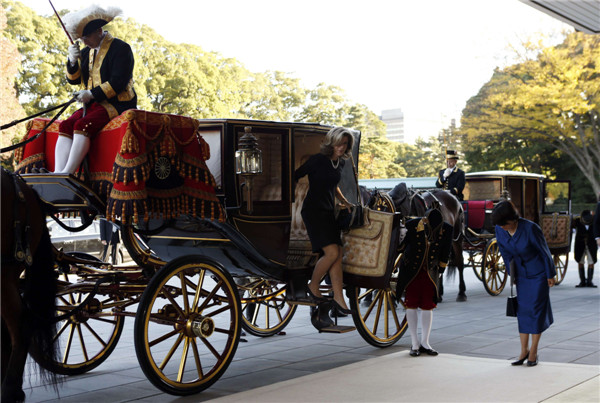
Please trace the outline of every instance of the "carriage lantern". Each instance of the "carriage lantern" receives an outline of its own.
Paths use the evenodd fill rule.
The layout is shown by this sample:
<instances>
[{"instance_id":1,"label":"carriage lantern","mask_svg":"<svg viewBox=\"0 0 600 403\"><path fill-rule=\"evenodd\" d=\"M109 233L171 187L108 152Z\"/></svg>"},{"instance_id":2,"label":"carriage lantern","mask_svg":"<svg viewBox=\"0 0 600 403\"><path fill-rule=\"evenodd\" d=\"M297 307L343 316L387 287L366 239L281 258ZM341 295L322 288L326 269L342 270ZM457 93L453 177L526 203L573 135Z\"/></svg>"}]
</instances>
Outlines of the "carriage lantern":
<instances>
[{"instance_id":1,"label":"carriage lantern","mask_svg":"<svg viewBox=\"0 0 600 403\"><path fill-rule=\"evenodd\" d=\"M235 152L236 168L236 173L241 175L245 180L247 192L247 208L248 212L252 213L252 188L253 176L262 173L262 155L261 151L258 147L258 143L256 138L251 132L252 128L248 126L244 128L245 134L239 139L239 149Z\"/></svg>"}]
</instances>

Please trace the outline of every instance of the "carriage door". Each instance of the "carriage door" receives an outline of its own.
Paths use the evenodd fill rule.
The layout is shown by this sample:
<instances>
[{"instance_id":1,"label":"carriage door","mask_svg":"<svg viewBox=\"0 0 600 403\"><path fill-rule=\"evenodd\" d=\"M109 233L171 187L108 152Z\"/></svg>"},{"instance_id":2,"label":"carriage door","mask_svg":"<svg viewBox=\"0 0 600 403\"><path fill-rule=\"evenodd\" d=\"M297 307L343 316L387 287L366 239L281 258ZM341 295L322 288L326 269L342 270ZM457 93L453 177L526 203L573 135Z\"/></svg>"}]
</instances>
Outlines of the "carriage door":
<instances>
[{"instance_id":1,"label":"carriage door","mask_svg":"<svg viewBox=\"0 0 600 403\"><path fill-rule=\"evenodd\" d=\"M239 214L233 215L233 221L238 230L248 238L261 254L272 261L284 265L286 261L290 227L290 183L289 160L289 128L265 127L257 125L252 125L252 133L256 138L262 154L262 174L253 177L251 187L252 209L248 210L246 189L248 185L242 176L237 176L241 204ZM240 138L244 135L244 126L235 126L236 150Z\"/></svg>"},{"instance_id":2,"label":"carriage door","mask_svg":"<svg viewBox=\"0 0 600 403\"><path fill-rule=\"evenodd\" d=\"M555 181L547 180L542 182L542 188L544 199L540 224L549 247L554 255L566 254L570 251L571 233L571 200L570 181Z\"/></svg>"}]
</instances>

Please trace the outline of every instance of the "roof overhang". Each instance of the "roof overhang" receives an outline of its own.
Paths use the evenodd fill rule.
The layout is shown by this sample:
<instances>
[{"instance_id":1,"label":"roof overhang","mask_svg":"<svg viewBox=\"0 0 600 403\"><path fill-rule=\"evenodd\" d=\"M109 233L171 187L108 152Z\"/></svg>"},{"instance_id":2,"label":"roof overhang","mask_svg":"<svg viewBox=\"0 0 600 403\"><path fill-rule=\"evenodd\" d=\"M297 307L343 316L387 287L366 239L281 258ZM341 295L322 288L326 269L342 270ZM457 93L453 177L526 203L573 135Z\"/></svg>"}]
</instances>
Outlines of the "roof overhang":
<instances>
[{"instance_id":1,"label":"roof overhang","mask_svg":"<svg viewBox=\"0 0 600 403\"><path fill-rule=\"evenodd\" d=\"M600 34L600 1L596 0L520 0L520 1L537 9L563 22L572 26L577 30L589 34Z\"/></svg>"}]
</instances>

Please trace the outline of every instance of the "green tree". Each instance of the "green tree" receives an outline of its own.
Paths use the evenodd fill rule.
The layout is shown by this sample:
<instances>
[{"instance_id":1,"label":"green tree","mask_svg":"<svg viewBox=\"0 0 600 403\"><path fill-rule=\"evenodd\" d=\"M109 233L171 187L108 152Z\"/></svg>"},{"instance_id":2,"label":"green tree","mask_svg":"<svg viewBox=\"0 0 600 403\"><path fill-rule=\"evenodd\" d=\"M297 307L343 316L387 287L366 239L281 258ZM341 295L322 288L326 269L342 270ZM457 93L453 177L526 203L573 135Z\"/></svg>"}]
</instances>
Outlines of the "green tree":
<instances>
[{"instance_id":1,"label":"green tree","mask_svg":"<svg viewBox=\"0 0 600 403\"><path fill-rule=\"evenodd\" d=\"M16 44L3 35L7 25L6 13L2 7L0 10L0 101L1 106L0 111L0 124L6 124L24 117L24 111L18 100L15 85L15 79L17 75L20 64L20 56ZM22 136L23 124L20 124L7 129L0 133L0 148L6 147ZM12 160L12 154L6 153L1 156L3 165L10 167Z\"/></svg>"},{"instance_id":2,"label":"green tree","mask_svg":"<svg viewBox=\"0 0 600 403\"><path fill-rule=\"evenodd\" d=\"M445 156L440 143L432 136L428 141L421 138L416 139L415 145L405 144L399 144L397 148L397 155L394 161L406 170L406 177L424 177L437 176L438 171L445 166Z\"/></svg>"},{"instance_id":3,"label":"green tree","mask_svg":"<svg viewBox=\"0 0 600 403\"><path fill-rule=\"evenodd\" d=\"M554 175L558 167L549 165L548 153L549 147L558 151L560 156L572 159L581 173L589 182L596 195L600 190L600 37L581 33L570 33L559 46L544 48L531 44L527 44L534 51L526 54L536 54L535 59L526 59L517 64L495 71L490 81L483 86L477 95L469 100L463 112L460 130L469 149L469 160L475 168L478 159L497 164L496 168L517 169Z\"/></svg>"},{"instance_id":4,"label":"green tree","mask_svg":"<svg viewBox=\"0 0 600 403\"><path fill-rule=\"evenodd\" d=\"M394 161L397 154L396 149L397 143L393 142L382 136L364 137L361 142L361 151L359 161L359 166L358 170L360 179L396 178L406 176L406 170L399 164Z\"/></svg>"}]
</instances>

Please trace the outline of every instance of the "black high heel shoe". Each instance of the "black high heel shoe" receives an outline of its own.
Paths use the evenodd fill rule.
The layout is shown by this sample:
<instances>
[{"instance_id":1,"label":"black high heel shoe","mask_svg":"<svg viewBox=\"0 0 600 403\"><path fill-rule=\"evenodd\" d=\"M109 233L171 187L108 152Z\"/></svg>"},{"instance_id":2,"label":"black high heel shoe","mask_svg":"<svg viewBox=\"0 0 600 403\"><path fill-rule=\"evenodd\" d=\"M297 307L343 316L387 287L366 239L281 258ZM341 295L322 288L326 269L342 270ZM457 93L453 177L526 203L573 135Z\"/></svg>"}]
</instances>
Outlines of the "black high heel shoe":
<instances>
[{"instance_id":1,"label":"black high heel shoe","mask_svg":"<svg viewBox=\"0 0 600 403\"><path fill-rule=\"evenodd\" d=\"M345 309L338 304L334 299L333 301L334 307L336 308L338 312L348 315L353 314L356 312L350 309Z\"/></svg>"},{"instance_id":2,"label":"black high heel shoe","mask_svg":"<svg viewBox=\"0 0 600 403\"><path fill-rule=\"evenodd\" d=\"M523 365L524 361L528 359L529 353L528 351L527 353L523 358L518 360L511 363L512 366L518 366Z\"/></svg>"},{"instance_id":3,"label":"black high heel shoe","mask_svg":"<svg viewBox=\"0 0 600 403\"><path fill-rule=\"evenodd\" d=\"M538 356L536 356L535 361L533 361L527 360L527 366L529 367L536 366L538 363Z\"/></svg>"},{"instance_id":4,"label":"black high heel shoe","mask_svg":"<svg viewBox=\"0 0 600 403\"><path fill-rule=\"evenodd\" d=\"M328 299L322 296L321 297L317 296L314 294L313 293L308 286L306 288L308 297L318 304L319 303L326 302L327 300Z\"/></svg>"}]
</instances>

